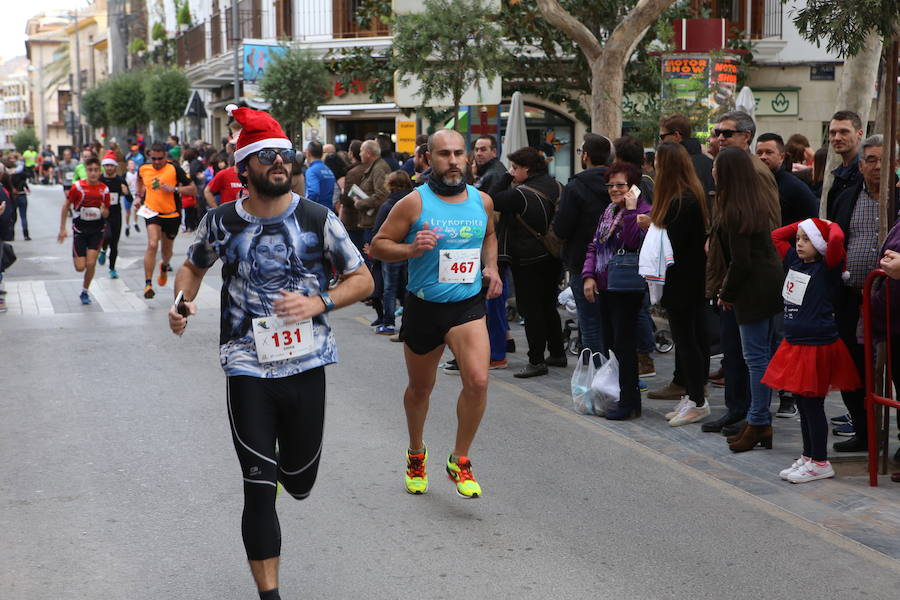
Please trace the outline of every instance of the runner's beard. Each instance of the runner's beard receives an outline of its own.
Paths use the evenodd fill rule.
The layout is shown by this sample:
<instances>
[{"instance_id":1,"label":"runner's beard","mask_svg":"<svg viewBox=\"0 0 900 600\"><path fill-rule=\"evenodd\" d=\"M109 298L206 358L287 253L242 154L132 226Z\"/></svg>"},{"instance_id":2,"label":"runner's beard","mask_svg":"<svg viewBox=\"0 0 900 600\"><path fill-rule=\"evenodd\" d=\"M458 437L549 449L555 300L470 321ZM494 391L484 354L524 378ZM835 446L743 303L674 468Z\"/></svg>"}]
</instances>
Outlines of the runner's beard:
<instances>
[{"instance_id":1,"label":"runner's beard","mask_svg":"<svg viewBox=\"0 0 900 600\"><path fill-rule=\"evenodd\" d=\"M282 183L273 183L269 178L271 168L264 173L257 173L248 168L248 177L254 188L259 194L271 197L280 196L291 191L291 176L286 169L282 169L286 175L286 180Z\"/></svg>"}]
</instances>

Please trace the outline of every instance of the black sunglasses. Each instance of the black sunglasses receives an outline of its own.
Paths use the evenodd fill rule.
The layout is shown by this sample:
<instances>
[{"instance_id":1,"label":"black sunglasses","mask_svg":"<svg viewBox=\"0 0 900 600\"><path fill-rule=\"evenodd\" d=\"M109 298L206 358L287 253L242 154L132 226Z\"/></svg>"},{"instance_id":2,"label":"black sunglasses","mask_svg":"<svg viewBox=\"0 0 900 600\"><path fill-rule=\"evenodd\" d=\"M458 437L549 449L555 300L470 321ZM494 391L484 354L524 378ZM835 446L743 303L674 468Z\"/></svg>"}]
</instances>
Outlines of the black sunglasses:
<instances>
[{"instance_id":1,"label":"black sunglasses","mask_svg":"<svg viewBox=\"0 0 900 600\"><path fill-rule=\"evenodd\" d=\"M274 163L276 156L280 155L284 163L293 163L297 152L293 149L263 149L256 153L259 162L264 165L270 165Z\"/></svg>"},{"instance_id":2,"label":"black sunglasses","mask_svg":"<svg viewBox=\"0 0 900 600\"><path fill-rule=\"evenodd\" d=\"M733 135L744 132L741 130L721 129L716 128L713 131L715 137L721 136L725 138L731 138Z\"/></svg>"},{"instance_id":3,"label":"black sunglasses","mask_svg":"<svg viewBox=\"0 0 900 600\"><path fill-rule=\"evenodd\" d=\"M670 131L662 133L661 132L658 136L660 141L663 141L665 137L672 135L676 132Z\"/></svg>"}]
</instances>

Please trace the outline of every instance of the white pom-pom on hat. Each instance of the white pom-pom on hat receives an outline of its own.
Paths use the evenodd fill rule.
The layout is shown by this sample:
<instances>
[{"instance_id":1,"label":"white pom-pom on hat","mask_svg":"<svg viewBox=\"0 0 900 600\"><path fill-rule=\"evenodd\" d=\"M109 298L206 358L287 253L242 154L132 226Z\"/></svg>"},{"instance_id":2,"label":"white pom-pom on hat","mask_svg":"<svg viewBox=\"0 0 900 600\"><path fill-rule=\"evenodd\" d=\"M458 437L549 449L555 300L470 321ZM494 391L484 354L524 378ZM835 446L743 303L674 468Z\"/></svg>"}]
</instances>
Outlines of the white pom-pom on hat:
<instances>
[{"instance_id":1,"label":"white pom-pom on hat","mask_svg":"<svg viewBox=\"0 0 900 600\"><path fill-rule=\"evenodd\" d=\"M226 105L225 109L226 113L230 116L233 116L233 111L237 110L238 108L239 107L235 104L231 103L231 104Z\"/></svg>"}]
</instances>

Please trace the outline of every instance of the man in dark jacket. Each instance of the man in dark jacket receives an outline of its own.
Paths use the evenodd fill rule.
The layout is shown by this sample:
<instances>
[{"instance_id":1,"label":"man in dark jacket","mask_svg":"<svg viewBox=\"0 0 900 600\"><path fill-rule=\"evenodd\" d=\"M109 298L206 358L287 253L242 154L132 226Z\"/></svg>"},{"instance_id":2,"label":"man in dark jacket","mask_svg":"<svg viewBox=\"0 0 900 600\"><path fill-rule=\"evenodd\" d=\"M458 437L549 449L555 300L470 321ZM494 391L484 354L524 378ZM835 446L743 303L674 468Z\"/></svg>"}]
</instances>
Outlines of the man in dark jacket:
<instances>
[{"instance_id":1,"label":"man in dark jacket","mask_svg":"<svg viewBox=\"0 0 900 600\"><path fill-rule=\"evenodd\" d=\"M861 377L864 377L864 353L862 345L858 343L857 331L864 284L868 273L878 266L880 202L879 195L881 176L893 176L895 166L882 165L883 136L877 135L865 140L862 145L861 157L857 156L860 177L855 184L843 190L829 205L828 219L838 224L845 233L845 246L847 250L846 267L848 275L834 300L834 313L840 337L848 347ZM842 391L841 395L850 415L855 435L844 441L835 443L833 447L837 451L865 451L867 447L866 413L864 406L864 389L858 389L850 392Z\"/></svg>"},{"instance_id":2,"label":"man in dark jacket","mask_svg":"<svg viewBox=\"0 0 900 600\"><path fill-rule=\"evenodd\" d=\"M478 174L474 184L476 188L492 196L502 190L502 186L507 169L503 165L497 157L497 150L496 139L490 135L483 135L476 139L473 149L474 153L474 160Z\"/></svg>"},{"instance_id":3,"label":"man in dark jacket","mask_svg":"<svg viewBox=\"0 0 900 600\"><path fill-rule=\"evenodd\" d=\"M818 203L810 188L792 173L785 168L785 162L784 142L780 135L773 133L764 133L757 138L756 147L756 155L773 173L778 188L781 211L781 225L784 226L818 216Z\"/></svg>"},{"instance_id":4,"label":"man in dark jacket","mask_svg":"<svg viewBox=\"0 0 900 600\"><path fill-rule=\"evenodd\" d=\"M833 204L843 191L858 184L861 180L859 165L859 143L863 139L864 134L861 118L853 111L838 111L833 116L829 124L828 136L830 145L841 158L842 164L832 171L834 179L827 195L826 208L829 220L834 220L831 216L833 209Z\"/></svg>"},{"instance_id":5,"label":"man in dark jacket","mask_svg":"<svg viewBox=\"0 0 900 600\"><path fill-rule=\"evenodd\" d=\"M584 136L582 147L578 150L584 170L571 178L565 188L552 226L554 231L566 243L563 255L564 264L570 274L570 284L575 301L583 347L591 348L595 352L606 351L602 337L602 322L599 304L588 302L584 296L581 275L587 247L593 238L601 215L611 201L607 191L605 177L608 165L612 157L612 143L605 136L589 133Z\"/></svg>"},{"instance_id":6,"label":"man in dark jacket","mask_svg":"<svg viewBox=\"0 0 900 600\"><path fill-rule=\"evenodd\" d=\"M713 160L702 153L701 142L692 136L692 125L689 119L683 114L674 114L662 117L659 122L659 137L660 143L671 141L681 143L688 152L695 171L709 198L715 193L715 183L712 177Z\"/></svg>"}]
</instances>

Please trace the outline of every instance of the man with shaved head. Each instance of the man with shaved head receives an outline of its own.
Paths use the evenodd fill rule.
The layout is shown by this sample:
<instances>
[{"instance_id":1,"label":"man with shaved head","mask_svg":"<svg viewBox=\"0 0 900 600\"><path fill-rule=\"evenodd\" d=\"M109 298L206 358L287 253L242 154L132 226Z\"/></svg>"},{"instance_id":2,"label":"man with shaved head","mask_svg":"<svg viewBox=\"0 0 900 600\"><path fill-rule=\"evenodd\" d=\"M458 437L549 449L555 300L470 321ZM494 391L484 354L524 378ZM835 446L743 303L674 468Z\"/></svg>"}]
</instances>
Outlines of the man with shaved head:
<instances>
[{"instance_id":1,"label":"man with shaved head","mask_svg":"<svg viewBox=\"0 0 900 600\"><path fill-rule=\"evenodd\" d=\"M449 345L458 362L462 385L457 406L458 425L454 447L447 460L445 468L459 495L465 498L476 498L482 496L482 489L474 477L469 452L486 406L488 381L489 343L485 315L485 296L492 298L500 295L502 284L497 269L497 246L492 217L493 205L491 197L466 184L467 151L464 138L456 131L440 130L429 139L427 157L433 169L427 182L396 203L373 240L370 252L373 257L388 262L408 260L408 283L401 330L409 381L403 396L409 433L409 446L406 453L406 490L412 494L423 494L428 486L426 463L428 455L423 436L430 396L445 345Z\"/></svg>"}]
</instances>

